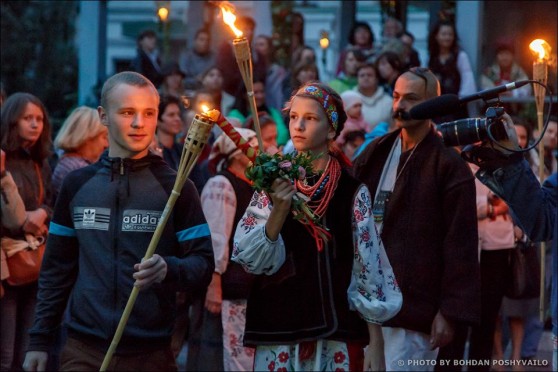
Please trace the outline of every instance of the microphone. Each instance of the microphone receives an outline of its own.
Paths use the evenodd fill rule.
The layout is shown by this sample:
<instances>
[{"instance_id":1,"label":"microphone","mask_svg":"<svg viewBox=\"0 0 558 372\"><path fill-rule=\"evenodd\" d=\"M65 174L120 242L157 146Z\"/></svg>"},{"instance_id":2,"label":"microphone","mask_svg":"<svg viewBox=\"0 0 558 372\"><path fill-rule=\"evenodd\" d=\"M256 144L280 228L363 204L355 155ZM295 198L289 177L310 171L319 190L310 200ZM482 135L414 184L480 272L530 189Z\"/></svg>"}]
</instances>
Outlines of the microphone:
<instances>
[{"instance_id":1,"label":"microphone","mask_svg":"<svg viewBox=\"0 0 558 372\"><path fill-rule=\"evenodd\" d=\"M460 98L460 103L465 103L479 99L488 100L496 97L500 94L507 91L516 89L521 87L531 82L528 80L524 80L522 81L514 82L492 88L488 89L469 95Z\"/></svg>"},{"instance_id":2,"label":"microphone","mask_svg":"<svg viewBox=\"0 0 558 372\"><path fill-rule=\"evenodd\" d=\"M529 83L529 80L524 80L522 81L514 82L488 89L469 95L462 97L452 94L445 94L426 101L417 105L410 110L409 113L410 118L417 120L431 119L432 118L443 116L453 113L462 105L478 99L488 100L496 97L500 94L507 91L519 88Z\"/></svg>"},{"instance_id":3,"label":"microphone","mask_svg":"<svg viewBox=\"0 0 558 372\"><path fill-rule=\"evenodd\" d=\"M455 112L460 106L460 100L458 96L454 94L446 94L423 102L415 106L409 111L408 115L410 119L421 120L430 119L434 117L444 116Z\"/></svg>"}]
</instances>

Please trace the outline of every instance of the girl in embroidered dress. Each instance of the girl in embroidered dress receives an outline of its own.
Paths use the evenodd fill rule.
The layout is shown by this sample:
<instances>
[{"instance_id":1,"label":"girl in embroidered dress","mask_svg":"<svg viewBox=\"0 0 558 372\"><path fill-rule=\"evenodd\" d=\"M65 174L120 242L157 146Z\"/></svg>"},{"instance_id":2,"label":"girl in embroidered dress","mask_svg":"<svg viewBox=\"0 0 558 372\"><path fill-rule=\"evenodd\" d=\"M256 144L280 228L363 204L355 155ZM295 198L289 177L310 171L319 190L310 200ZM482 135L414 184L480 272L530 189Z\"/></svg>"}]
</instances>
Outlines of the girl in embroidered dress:
<instances>
[{"instance_id":1,"label":"girl in embroidered dress","mask_svg":"<svg viewBox=\"0 0 558 372\"><path fill-rule=\"evenodd\" d=\"M293 96L287 106L290 118L289 129L296 151L319 155L313 164L317 176L292 182L282 179L275 180L270 195L256 192L236 229L232 259L257 276L248 299L244 343L256 347L254 370L378 370L384 368L383 342L380 324L394 316L400 310L402 298L387 257L375 227L371 213L371 199L368 189L348 174L350 163L335 145L334 140L343 128L346 117L341 99L337 93L323 83L311 82L301 87ZM325 241L294 218L290 212L292 197L297 191L309 197L308 205L320 219L322 225L328 228L331 237ZM368 344L364 353L362 347Z\"/></svg>"}]
</instances>

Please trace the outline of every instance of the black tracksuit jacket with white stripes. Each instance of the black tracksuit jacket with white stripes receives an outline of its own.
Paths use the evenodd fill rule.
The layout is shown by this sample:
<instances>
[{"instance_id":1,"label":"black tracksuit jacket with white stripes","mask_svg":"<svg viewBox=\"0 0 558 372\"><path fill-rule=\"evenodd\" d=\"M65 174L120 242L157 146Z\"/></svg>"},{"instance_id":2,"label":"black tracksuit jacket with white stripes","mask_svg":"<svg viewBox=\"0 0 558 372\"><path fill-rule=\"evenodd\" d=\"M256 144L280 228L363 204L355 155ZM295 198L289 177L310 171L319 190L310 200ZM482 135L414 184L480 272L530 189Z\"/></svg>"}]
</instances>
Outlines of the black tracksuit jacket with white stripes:
<instances>
[{"instance_id":1,"label":"black tracksuit jacket with white stripes","mask_svg":"<svg viewBox=\"0 0 558 372\"><path fill-rule=\"evenodd\" d=\"M172 190L177 174L160 158L151 154L139 160L111 158L105 153L97 163L70 173L65 179L56 204L40 276L36 318L30 332L30 350L45 351L49 349L55 329L59 326L67 303L69 312L68 328L69 336L106 350L111 341L133 286L134 264L141 262ZM164 281L140 292L116 353L133 352L163 348L169 345L175 319L175 297L177 291L205 291L214 270L214 260L209 229L202 211L197 191L191 181L187 180L174 206L155 252L166 260L168 271Z\"/></svg>"}]
</instances>

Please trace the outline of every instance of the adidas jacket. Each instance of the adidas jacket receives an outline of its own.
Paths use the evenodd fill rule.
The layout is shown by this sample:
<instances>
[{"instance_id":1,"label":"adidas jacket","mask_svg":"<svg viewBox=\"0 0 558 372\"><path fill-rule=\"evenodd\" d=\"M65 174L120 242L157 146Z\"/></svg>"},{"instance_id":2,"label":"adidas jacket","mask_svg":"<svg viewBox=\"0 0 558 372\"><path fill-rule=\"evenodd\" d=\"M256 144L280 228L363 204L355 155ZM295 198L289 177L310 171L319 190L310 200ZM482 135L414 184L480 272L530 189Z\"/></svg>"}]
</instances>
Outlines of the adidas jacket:
<instances>
[{"instance_id":1,"label":"adidas jacket","mask_svg":"<svg viewBox=\"0 0 558 372\"><path fill-rule=\"evenodd\" d=\"M69 320L67 324L69 335L106 351L111 341L133 286L133 266L143 258L174 184L176 173L167 166L161 158L151 154L139 160L110 158L105 153L99 162L70 173L65 179L56 204L39 282L39 288L35 322L30 331L30 350L47 351L69 300ZM140 292L116 352L121 353L158 349L169 345L174 323L176 291L205 291L214 270L214 261L209 230L202 212L197 192L192 182L188 179L169 218L155 252L164 258L168 266L167 275L163 282Z\"/></svg>"}]
</instances>

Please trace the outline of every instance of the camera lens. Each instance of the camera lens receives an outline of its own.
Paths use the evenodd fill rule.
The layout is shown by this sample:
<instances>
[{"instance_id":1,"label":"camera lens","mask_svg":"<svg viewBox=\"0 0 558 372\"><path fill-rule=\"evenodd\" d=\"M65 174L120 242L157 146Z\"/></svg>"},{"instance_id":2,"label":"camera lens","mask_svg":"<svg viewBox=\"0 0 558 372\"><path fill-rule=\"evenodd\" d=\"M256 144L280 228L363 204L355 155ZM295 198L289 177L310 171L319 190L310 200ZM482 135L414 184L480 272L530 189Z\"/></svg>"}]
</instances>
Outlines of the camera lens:
<instances>
[{"instance_id":1,"label":"camera lens","mask_svg":"<svg viewBox=\"0 0 558 372\"><path fill-rule=\"evenodd\" d=\"M443 141L446 146L461 146L481 141L485 138L487 138L487 120L479 118L469 118L441 124L437 126L437 130L441 132Z\"/></svg>"}]
</instances>

